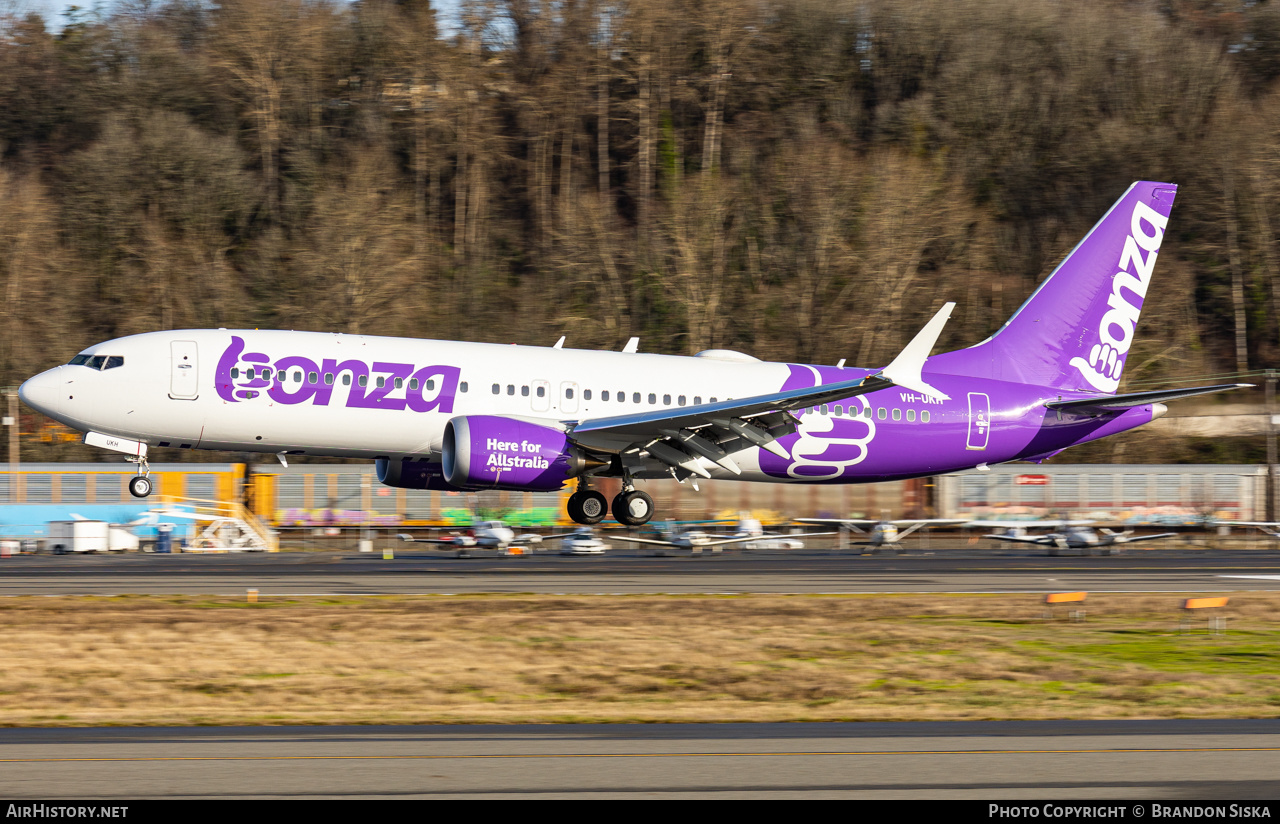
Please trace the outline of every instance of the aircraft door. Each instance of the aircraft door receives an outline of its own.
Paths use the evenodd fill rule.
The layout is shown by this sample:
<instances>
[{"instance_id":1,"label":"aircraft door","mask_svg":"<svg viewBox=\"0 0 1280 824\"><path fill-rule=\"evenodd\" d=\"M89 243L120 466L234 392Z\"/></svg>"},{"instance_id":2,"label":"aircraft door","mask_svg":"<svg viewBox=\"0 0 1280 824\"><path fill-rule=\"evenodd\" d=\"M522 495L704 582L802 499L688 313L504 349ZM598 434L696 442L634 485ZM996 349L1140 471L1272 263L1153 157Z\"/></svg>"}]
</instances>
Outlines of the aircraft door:
<instances>
[{"instance_id":1,"label":"aircraft door","mask_svg":"<svg viewBox=\"0 0 1280 824\"><path fill-rule=\"evenodd\" d=\"M550 397L549 386L549 382L545 380L536 380L531 383L532 389L532 395L531 400L532 410L536 412L544 412L549 410Z\"/></svg>"},{"instance_id":2,"label":"aircraft door","mask_svg":"<svg viewBox=\"0 0 1280 824\"><path fill-rule=\"evenodd\" d=\"M972 450L985 450L988 444L990 429L990 407L989 396L984 393L968 393L969 414L968 433L966 448Z\"/></svg>"},{"instance_id":3,"label":"aircraft door","mask_svg":"<svg viewBox=\"0 0 1280 824\"><path fill-rule=\"evenodd\" d=\"M198 385L199 373L196 341L171 341L171 386L169 396L174 399L191 400L198 398Z\"/></svg>"},{"instance_id":4,"label":"aircraft door","mask_svg":"<svg viewBox=\"0 0 1280 824\"><path fill-rule=\"evenodd\" d=\"M578 383L566 381L561 383L560 411L563 413L575 413L578 409L579 402L578 395Z\"/></svg>"}]
</instances>

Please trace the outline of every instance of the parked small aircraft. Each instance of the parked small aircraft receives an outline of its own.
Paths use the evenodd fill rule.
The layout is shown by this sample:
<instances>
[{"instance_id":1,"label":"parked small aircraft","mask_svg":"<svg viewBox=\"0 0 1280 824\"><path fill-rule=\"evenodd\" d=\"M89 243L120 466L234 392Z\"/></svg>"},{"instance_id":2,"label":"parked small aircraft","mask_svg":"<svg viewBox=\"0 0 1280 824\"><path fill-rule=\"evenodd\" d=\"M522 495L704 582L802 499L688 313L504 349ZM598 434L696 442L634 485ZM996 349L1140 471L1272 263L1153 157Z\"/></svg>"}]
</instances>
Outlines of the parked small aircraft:
<instances>
[{"instance_id":1,"label":"parked small aircraft","mask_svg":"<svg viewBox=\"0 0 1280 824\"><path fill-rule=\"evenodd\" d=\"M796 522L828 526L836 525L856 533L869 536L868 540L851 542L855 545L868 545L878 547L888 544L895 544L923 527L966 524L963 519L911 519L891 520L800 518Z\"/></svg>"},{"instance_id":2,"label":"parked small aircraft","mask_svg":"<svg viewBox=\"0 0 1280 824\"><path fill-rule=\"evenodd\" d=\"M704 549L716 550L720 547L735 544L744 544L774 540L782 536L767 535L762 532L742 534L729 537L723 537L697 529L680 529L673 524L658 527L662 539L641 538L629 535L623 540L644 544L700 552ZM804 537L813 537L837 534L834 531L823 533L810 533Z\"/></svg>"},{"instance_id":3,"label":"parked small aircraft","mask_svg":"<svg viewBox=\"0 0 1280 824\"><path fill-rule=\"evenodd\" d=\"M1001 534L997 533L985 535L984 537L1000 541L1024 543L1050 546L1053 550L1076 549L1087 551L1094 549L1105 549L1124 544L1177 536L1176 533L1162 533L1154 535L1134 535L1132 529L1119 533L1103 528L1097 530L1084 526L1069 526L1060 531L1038 536Z\"/></svg>"}]
</instances>

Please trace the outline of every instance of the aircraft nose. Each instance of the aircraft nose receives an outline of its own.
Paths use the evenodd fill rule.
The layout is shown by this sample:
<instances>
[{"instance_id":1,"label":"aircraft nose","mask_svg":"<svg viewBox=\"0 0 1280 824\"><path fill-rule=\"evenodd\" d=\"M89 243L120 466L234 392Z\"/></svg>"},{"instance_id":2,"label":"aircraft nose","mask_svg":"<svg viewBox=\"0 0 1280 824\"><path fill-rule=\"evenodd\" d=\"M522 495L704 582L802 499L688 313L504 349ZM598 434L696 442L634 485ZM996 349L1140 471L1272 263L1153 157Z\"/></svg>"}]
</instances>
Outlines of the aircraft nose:
<instances>
[{"instance_id":1,"label":"aircraft nose","mask_svg":"<svg viewBox=\"0 0 1280 824\"><path fill-rule=\"evenodd\" d=\"M19 399L29 407L44 414L51 416L56 413L62 389L57 375L58 369L52 369L26 380L19 388Z\"/></svg>"}]
</instances>

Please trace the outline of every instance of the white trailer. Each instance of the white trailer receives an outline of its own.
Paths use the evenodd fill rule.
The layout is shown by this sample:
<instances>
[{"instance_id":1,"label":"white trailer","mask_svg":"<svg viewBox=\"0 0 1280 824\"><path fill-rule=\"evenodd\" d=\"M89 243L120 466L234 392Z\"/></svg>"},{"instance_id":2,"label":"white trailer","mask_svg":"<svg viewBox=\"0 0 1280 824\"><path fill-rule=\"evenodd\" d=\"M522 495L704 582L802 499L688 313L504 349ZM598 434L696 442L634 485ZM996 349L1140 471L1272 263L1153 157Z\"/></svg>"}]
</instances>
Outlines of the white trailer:
<instances>
[{"instance_id":1,"label":"white trailer","mask_svg":"<svg viewBox=\"0 0 1280 824\"><path fill-rule=\"evenodd\" d=\"M72 521L54 521L49 523L49 533L45 543L47 549L56 554L64 554L70 552L107 552L111 548L110 539L110 524L104 521L88 520L74 520Z\"/></svg>"}]
</instances>

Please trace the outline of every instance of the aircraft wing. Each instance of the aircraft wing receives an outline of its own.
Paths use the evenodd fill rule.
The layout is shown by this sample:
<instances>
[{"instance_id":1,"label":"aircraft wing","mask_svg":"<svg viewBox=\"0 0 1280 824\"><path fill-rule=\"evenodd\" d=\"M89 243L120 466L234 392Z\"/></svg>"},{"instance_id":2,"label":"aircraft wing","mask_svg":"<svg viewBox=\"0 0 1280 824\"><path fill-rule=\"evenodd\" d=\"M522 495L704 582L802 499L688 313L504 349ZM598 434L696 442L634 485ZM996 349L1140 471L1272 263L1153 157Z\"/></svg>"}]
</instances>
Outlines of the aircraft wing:
<instances>
[{"instance_id":1,"label":"aircraft wing","mask_svg":"<svg viewBox=\"0 0 1280 824\"><path fill-rule=\"evenodd\" d=\"M972 520L963 522L964 527L969 528L1006 529L1019 528L1061 528L1065 526L1083 526L1095 523L1091 520L1046 520L1024 521L994 520Z\"/></svg>"},{"instance_id":2,"label":"aircraft wing","mask_svg":"<svg viewBox=\"0 0 1280 824\"><path fill-rule=\"evenodd\" d=\"M982 537L1000 541L1035 544L1053 544L1057 543L1052 535L1034 536L1015 536L996 534L989 534Z\"/></svg>"},{"instance_id":3,"label":"aircraft wing","mask_svg":"<svg viewBox=\"0 0 1280 824\"><path fill-rule=\"evenodd\" d=\"M936 397L947 397L922 382L921 369L955 304L947 303L888 366L877 372L847 381L698 405L586 420L571 424L567 433L571 440L586 448L622 454L625 463L630 455L638 461L642 453L687 475L711 476L698 460L703 457L736 474L742 473L730 456L735 452L754 447L764 448L782 457L789 457L777 439L796 432L797 422L791 412L896 386L912 389Z\"/></svg>"},{"instance_id":4,"label":"aircraft wing","mask_svg":"<svg viewBox=\"0 0 1280 824\"><path fill-rule=\"evenodd\" d=\"M1108 395L1089 398L1047 402L1044 406L1056 410L1085 413L1094 412L1112 412L1149 404L1254 386L1241 383L1183 389L1150 391L1120 395Z\"/></svg>"},{"instance_id":5,"label":"aircraft wing","mask_svg":"<svg viewBox=\"0 0 1280 824\"><path fill-rule=\"evenodd\" d=\"M1160 533L1162 534L1135 536L1124 536L1123 540L1117 540L1116 543L1129 543L1152 540L1170 537L1176 537L1178 533Z\"/></svg>"}]
</instances>

